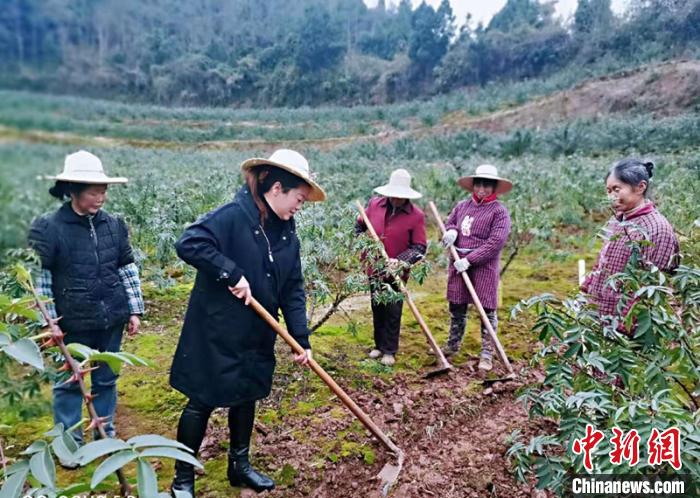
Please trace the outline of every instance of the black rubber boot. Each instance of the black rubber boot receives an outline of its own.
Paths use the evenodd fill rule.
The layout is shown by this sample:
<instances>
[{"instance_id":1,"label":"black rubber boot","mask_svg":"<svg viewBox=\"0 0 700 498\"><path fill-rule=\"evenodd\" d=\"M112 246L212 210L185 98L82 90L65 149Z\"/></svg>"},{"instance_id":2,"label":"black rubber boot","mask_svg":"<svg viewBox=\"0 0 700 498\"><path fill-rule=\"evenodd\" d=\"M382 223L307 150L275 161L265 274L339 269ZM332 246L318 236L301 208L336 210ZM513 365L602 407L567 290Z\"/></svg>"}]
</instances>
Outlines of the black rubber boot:
<instances>
[{"instance_id":1,"label":"black rubber boot","mask_svg":"<svg viewBox=\"0 0 700 498\"><path fill-rule=\"evenodd\" d=\"M176 460L175 467L175 476L171 488L171 496L174 498L195 498L195 478L194 467L190 464Z\"/></svg>"},{"instance_id":2,"label":"black rubber boot","mask_svg":"<svg viewBox=\"0 0 700 498\"><path fill-rule=\"evenodd\" d=\"M178 425L177 440L192 449L196 458L207 428L208 420L213 408L205 406L191 399L183 411ZM176 461L175 466L175 476L171 488L171 494L173 498L195 498L195 476L194 467L188 463L180 461Z\"/></svg>"},{"instance_id":3,"label":"black rubber boot","mask_svg":"<svg viewBox=\"0 0 700 498\"><path fill-rule=\"evenodd\" d=\"M229 424L231 445L228 457L228 465L227 476L231 485L251 488L257 492L274 489L275 483L271 478L255 470L251 465L249 459L250 440L254 423L255 407L254 402L230 408L229 413Z\"/></svg>"}]
</instances>

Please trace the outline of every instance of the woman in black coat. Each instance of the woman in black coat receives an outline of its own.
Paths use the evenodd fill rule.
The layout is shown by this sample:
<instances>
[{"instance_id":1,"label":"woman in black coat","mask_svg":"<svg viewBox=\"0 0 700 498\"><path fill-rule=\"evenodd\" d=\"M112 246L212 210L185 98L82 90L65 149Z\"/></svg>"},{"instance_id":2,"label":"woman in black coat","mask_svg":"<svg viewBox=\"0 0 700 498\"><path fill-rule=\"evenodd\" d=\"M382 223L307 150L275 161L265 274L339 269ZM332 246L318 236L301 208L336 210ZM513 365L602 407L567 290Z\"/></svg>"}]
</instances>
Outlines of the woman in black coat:
<instances>
[{"instance_id":1,"label":"woman in black coat","mask_svg":"<svg viewBox=\"0 0 700 498\"><path fill-rule=\"evenodd\" d=\"M254 470L249 463L249 448L255 413L255 402L269 396L275 364L274 347L276 333L247 305L252 295L276 318L281 309L288 330L307 351L293 359L304 366L311 356L299 245L293 217L306 201L323 201L326 193L310 178L307 160L294 150L278 150L269 159L249 159L240 166L246 176L246 184L238 192L233 201L207 214L188 228L176 244L178 256L198 270L170 376L171 385L190 399L179 421L177 439L197 453L205 433L209 416L215 407L229 407L230 444L228 474L231 485L249 487L259 491L274 488L272 479ZM194 468L189 464L178 460L172 490L175 497L194 496Z\"/></svg>"}]
</instances>

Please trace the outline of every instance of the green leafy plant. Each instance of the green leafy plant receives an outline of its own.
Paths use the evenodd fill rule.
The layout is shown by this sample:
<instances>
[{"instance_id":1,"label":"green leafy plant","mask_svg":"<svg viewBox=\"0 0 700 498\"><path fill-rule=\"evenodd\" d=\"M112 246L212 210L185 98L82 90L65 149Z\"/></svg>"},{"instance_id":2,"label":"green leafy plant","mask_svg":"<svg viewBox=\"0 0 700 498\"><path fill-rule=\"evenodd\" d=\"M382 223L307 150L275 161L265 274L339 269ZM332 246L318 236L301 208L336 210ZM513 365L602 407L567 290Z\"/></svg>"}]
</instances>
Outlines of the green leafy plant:
<instances>
[{"instance_id":1,"label":"green leafy plant","mask_svg":"<svg viewBox=\"0 0 700 498\"><path fill-rule=\"evenodd\" d=\"M641 268L633 257L623 272L610 278L622 288L625 297L619 306L627 313L609 321L600 319L596 309L581 295L562 301L549 294L534 297L516 305L513 310L514 315L528 309L536 314L533 330L542 347L532 361L544 369L545 377L543 383L525 388L520 397L532 418L554 420L557 424L556 430L548 434L539 434L528 443L518 434L514 434L509 452L514 472L523 481L528 474L536 474L538 487L552 489L559 495L564 495L566 473L584 473L583 456L572 452L573 441L582 437L587 423L604 432L606 438L597 449L594 460L594 473L650 474L675 472L668 464L655 469L643 457L637 466L613 465L605 453L610 451L611 430L614 426L626 432L635 429L645 443L655 428L661 431L676 426L681 434L683 471L696 479L700 476L700 375L698 356L700 349L700 267L680 266L671 277L654 268Z\"/></svg>"},{"instance_id":2,"label":"green leafy plant","mask_svg":"<svg viewBox=\"0 0 700 498\"><path fill-rule=\"evenodd\" d=\"M64 344L63 334L49 317L44 305L36 293L29 272L24 266L18 264L10 269L16 284L29 294L15 298L0 293L0 358L9 358L28 368L42 372L46 369L45 358L52 357L62 364L58 371L64 371L69 378L65 382L78 382L90 416L87 424L88 429L99 433L100 438L79 448L69 432L70 428L65 428L60 424L44 435L45 439L35 440L21 455L25 456L8 467L0 439L0 458L3 468L0 498L17 498L21 496L48 496L71 495L101 488L108 475L117 473L122 493L130 494L131 486L121 468L134 462L137 469L137 485L139 497L150 498L170 495L158 492L156 475L149 458L173 458L201 467L188 448L182 444L157 435L140 435L125 441L107 437L103 426L104 420L97 415L92 402L92 397L82 378L99 363L105 363L117 373L125 364L147 366L147 362L130 353L124 352L110 353L97 351L78 343ZM99 459L104 459L95 469L89 483L75 483L66 488L57 484L54 457L69 465L85 466ZM30 336L39 318L36 307L40 309L44 319L48 324L48 330Z\"/></svg>"}]
</instances>

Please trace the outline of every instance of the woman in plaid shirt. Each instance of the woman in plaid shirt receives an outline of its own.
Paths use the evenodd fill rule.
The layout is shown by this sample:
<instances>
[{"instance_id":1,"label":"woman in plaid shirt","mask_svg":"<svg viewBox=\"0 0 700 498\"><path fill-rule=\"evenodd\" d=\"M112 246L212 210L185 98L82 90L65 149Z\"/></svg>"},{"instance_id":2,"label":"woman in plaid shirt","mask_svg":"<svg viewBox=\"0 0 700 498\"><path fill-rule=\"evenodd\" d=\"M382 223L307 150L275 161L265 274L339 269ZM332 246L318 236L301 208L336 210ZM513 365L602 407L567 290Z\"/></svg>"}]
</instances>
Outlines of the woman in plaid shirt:
<instances>
[{"instance_id":1,"label":"woman in plaid shirt","mask_svg":"<svg viewBox=\"0 0 700 498\"><path fill-rule=\"evenodd\" d=\"M65 335L65 343L79 343L96 350L114 352L119 351L125 325L130 336L137 333L144 308L138 271L129 241L127 227L123 220L103 211L108 184L126 183L126 178L108 177L104 172L100 159L85 150L66 156L64 171L53 179L57 181L49 191L51 195L64 202L58 210L34 220L29 235L29 244L40 257L41 269L37 279L37 291L49 300L47 307L51 320L61 318L58 324ZM91 375L91 389L97 414L106 418L105 429L109 437L116 436L113 421L117 399L116 381L118 376L103 362ZM83 396L77 383L60 380L53 387L53 407L55 423L62 423L66 430L77 425L82 417ZM71 433L79 445L83 440L82 430L78 428ZM61 465L67 468L76 468L77 464L60 460Z\"/></svg>"},{"instance_id":2,"label":"woman in plaid shirt","mask_svg":"<svg viewBox=\"0 0 700 498\"><path fill-rule=\"evenodd\" d=\"M496 167L489 165L481 165L476 170L476 174L458 179L458 184L473 194L469 198L457 204L449 216L442 242L446 248L454 245L461 258L453 263L449 270L447 293L451 321L448 341L442 352L447 356L458 353L465 329L467 308L472 299L460 273L467 271L480 301L494 330L497 331L497 316L498 288L500 273L500 255L510 233L511 222L507 208L497 200L498 196L512 190L512 181L499 177ZM492 369L493 343L483 323L481 328L482 348L479 368L487 371Z\"/></svg>"},{"instance_id":3,"label":"woman in plaid shirt","mask_svg":"<svg viewBox=\"0 0 700 498\"><path fill-rule=\"evenodd\" d=\"M646 240L652 243L641 247L641 263L647 267L655 266L664 271L670 271L676 268L679 252L679 244L672 226L648 198L650 180L653 174L654 163L633 158L628 158L618 162L611 168L606 177L607 194L615 214L609 221L604 231L605 242L592 271L583 282L581 288L597 306L601 317L619 314L624 315L625 311L618 308L622 295L620 291L608 284L608 279L625 268L633 251L629 242Z\"/></svg>"}]
</instances>

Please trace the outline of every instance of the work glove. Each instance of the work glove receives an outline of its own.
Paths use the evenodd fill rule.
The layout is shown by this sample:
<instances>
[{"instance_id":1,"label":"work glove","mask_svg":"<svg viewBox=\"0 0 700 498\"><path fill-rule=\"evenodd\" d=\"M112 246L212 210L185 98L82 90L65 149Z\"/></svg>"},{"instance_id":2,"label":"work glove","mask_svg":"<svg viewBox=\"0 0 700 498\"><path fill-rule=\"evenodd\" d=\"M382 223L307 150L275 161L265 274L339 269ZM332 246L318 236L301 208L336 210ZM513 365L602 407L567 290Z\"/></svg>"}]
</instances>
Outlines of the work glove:
<instances>
[{"instance_id":1,"label":"work glove","mask_svg":"<svg viewBox=\"0 0 700 498\"><path fill-rule=\"evenodd\" d=\"M441 243L443 247L448 248L454 245L457 238L458 234L457 230L451 229L446 231L442 238Z\"/></svg>"},{"instance_id":2,"label":"work glove","mask_svg":"<svg viewBox=\"0 0 700 498\"><path fill-rule=\"evenodd\" d=\"M393 272L395 272L405 266L404 262L396 258L389 258L387 265L389 270Z\"/></svg>"},{"instance_id":3,"label":"work glove","mask_svg":"<svg viewBox=\"0 0 700 498\"><path fill-rule=\"evenodd\" d=\"M460 273L467 271L470 266L470 265L469 261L465 258L461 258L461 259L456 260L453 265L456 270Z\"/></svg>"}]
</instances>

